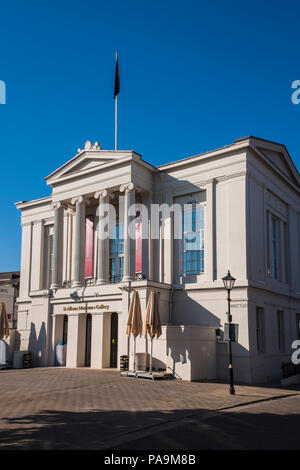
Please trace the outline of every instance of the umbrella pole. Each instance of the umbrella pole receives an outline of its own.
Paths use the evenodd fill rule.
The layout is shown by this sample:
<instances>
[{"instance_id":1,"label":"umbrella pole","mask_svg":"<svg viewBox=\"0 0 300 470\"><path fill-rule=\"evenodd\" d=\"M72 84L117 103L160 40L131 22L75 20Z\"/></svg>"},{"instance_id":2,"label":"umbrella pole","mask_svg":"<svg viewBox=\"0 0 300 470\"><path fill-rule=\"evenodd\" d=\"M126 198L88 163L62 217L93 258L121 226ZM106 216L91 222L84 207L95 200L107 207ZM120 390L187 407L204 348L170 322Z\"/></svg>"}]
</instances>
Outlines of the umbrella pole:
<instances>
[{"instance_id":1,"label":"umbrella pole","mask_svg":"<svg viewBox=\"0 0 300 470\"><path fill-rule=\"evenodd\" d=\"M152 352L153 344L153 340L151 337L151 341L150 356L150 363L149 372L151 375L152 371Z\"/></svg>"},{"instance_id":2,"label":"umbrella pole","mask_svg":"<svg viewBox=\"0 0 300 470\"><path fill-rule=\"evenodd\" d=\"M134 370L132 371L136 372L136 337L134 337L134 368L133 366Z\"/></svg>"}]
</instances>

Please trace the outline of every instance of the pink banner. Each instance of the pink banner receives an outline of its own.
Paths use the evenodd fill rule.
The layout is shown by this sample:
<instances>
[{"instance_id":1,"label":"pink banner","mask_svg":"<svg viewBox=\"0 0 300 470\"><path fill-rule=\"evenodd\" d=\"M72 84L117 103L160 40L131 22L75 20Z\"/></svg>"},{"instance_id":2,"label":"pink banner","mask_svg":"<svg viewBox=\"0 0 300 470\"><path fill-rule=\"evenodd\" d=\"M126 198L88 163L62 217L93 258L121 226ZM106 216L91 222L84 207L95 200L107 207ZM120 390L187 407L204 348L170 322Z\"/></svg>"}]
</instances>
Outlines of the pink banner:
<instances>
[{"instance_id":1,"label":"pink banner","mask_svg":"<svg viewBox=\"0 0 300 470\"><path fill-rule=\"evenodd\" d=\"M94 216L86 216L86 228L85 232L86 236L85 241L85 278L88 278L93 277L93 259L94 237Z\"/></svg>"},{"instance_id":2,"label":"pink banner","mask_svg":"<svg viewBox=\"0 0 300 470\"><path fill-rule=\"evenodd\" d=\"M137 211L136 216L135 226L136 228L136 273L142 273L142 224L141 215L139 211Z\"/></svg>"}]
</instances>

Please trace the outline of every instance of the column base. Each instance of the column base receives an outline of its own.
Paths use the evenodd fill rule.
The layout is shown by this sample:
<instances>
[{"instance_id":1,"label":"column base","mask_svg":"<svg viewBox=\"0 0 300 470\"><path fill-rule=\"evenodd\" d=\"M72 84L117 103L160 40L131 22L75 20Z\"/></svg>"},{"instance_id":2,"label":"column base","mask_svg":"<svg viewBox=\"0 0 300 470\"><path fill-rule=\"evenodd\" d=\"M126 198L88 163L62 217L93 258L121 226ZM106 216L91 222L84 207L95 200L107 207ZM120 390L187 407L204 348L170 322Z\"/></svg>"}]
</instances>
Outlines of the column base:
<instances>
[{"instance_id":1,"label":"column base","mask_svg":"<svg viewBox=\"0 0 300 470\"><path fill-rule=\"evenodd\" d=\"M82 287L82 283L78 281L74 281L72 284L72 288L78 288Z\"/></svg>"},{"instance_id":2,"label":"column base","mask_svg":"<svg viewBox=\"0 0 300 470\"><path fill-rule=\"evenodd\" d=\"M127 277L123 277L122 282L130 282L134 280L134 278L130 276L125 276Z\"/></svg>"},{"instance_id":3,"label":"column base","mask_svg":"<svg viewBox=\"0 0 300 470\"><path fill-rule=\"evenodd\" d=\"M106 284L109 282L105 279L99 279L96 281L96 285L101 285Z\"/></svg>"},{"instance_id":4,"label":"column base","mask_svg":"<svg viewBox=\"0 0 300 470\"><path fill-rule=\"evenodd\" d=\"M61 286L58 284L51 284L50 289L59 289Z\"/></svg>"}]
</instances>

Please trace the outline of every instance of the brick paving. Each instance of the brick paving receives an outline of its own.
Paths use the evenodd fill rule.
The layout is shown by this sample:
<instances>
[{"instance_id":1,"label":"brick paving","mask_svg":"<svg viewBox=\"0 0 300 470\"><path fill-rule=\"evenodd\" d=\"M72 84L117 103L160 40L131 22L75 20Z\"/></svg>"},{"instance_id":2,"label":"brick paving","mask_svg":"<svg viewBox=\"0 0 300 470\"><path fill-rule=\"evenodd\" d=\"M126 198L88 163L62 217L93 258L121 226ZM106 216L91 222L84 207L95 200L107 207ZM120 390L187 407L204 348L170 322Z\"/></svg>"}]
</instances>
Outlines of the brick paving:
<instances>
[{"instance_id":1,"label":"brick paving","mask_svg":"<svg viewBox=\"0 0 300 470\"><path fill-rule=\"evenodd\" d=\"M0 370L0 388L1 392L0 411L0 449L107 449L123 442L133 441L143 434L148 435L179 424L194 415L204 417L213 416L212 412L222 413L250 403L259 403L251 406L262 406L272 402L266 400L287 396L300 398L300 389L296 387L283 388L267 387L236 386L236 396L228 395L228 385L221 383L192 383L175 380L155 381L122 377L117 370L93 370L86 368L71 369L59 368L40 368L25 370ZM279 406L281 410L283 401L288 399L281 398Z\"/></svg>"}]
</instances>

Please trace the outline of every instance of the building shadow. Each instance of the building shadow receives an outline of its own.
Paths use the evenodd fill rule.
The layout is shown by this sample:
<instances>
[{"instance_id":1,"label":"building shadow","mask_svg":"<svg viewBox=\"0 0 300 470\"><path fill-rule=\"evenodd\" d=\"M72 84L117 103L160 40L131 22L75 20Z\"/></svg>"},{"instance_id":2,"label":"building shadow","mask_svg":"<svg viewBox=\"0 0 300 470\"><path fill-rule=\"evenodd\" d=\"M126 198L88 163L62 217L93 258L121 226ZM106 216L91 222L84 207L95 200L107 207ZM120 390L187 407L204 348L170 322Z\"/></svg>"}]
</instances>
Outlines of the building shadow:
<instances>
[{"instance_id":1,"label":"building shadow","mask_svg":"<svg viewBox=\"0 0 300 470\"><path fill-rule=\"evenodd\" d=\"M0 433L0 450L23 450L103 450L108 449L129 451L134 450L225 450L300 449L300 437L298 432L299 412L287 412L282 414L244 410L240 406L238 410L208 412L207 410L196 409L149 411L112 411L94 410L73 412L47 410L17 418L3 418Z\"/></svg>"},{"instance_id":2,"label":"building shadow","mask_svg":"<svg viewBox=\"0 0 300 470\"><path fill-rule=\"evenodd\" d=\"M46 364L46 352L47 338L45 322L42 322L41 326L39 330L39 334L37 337L35 324L31 322L30 328L30 332L28 344L28 350L31 354L31 361L33 366L42 366Z\"/></svg>"}]
</instances>

